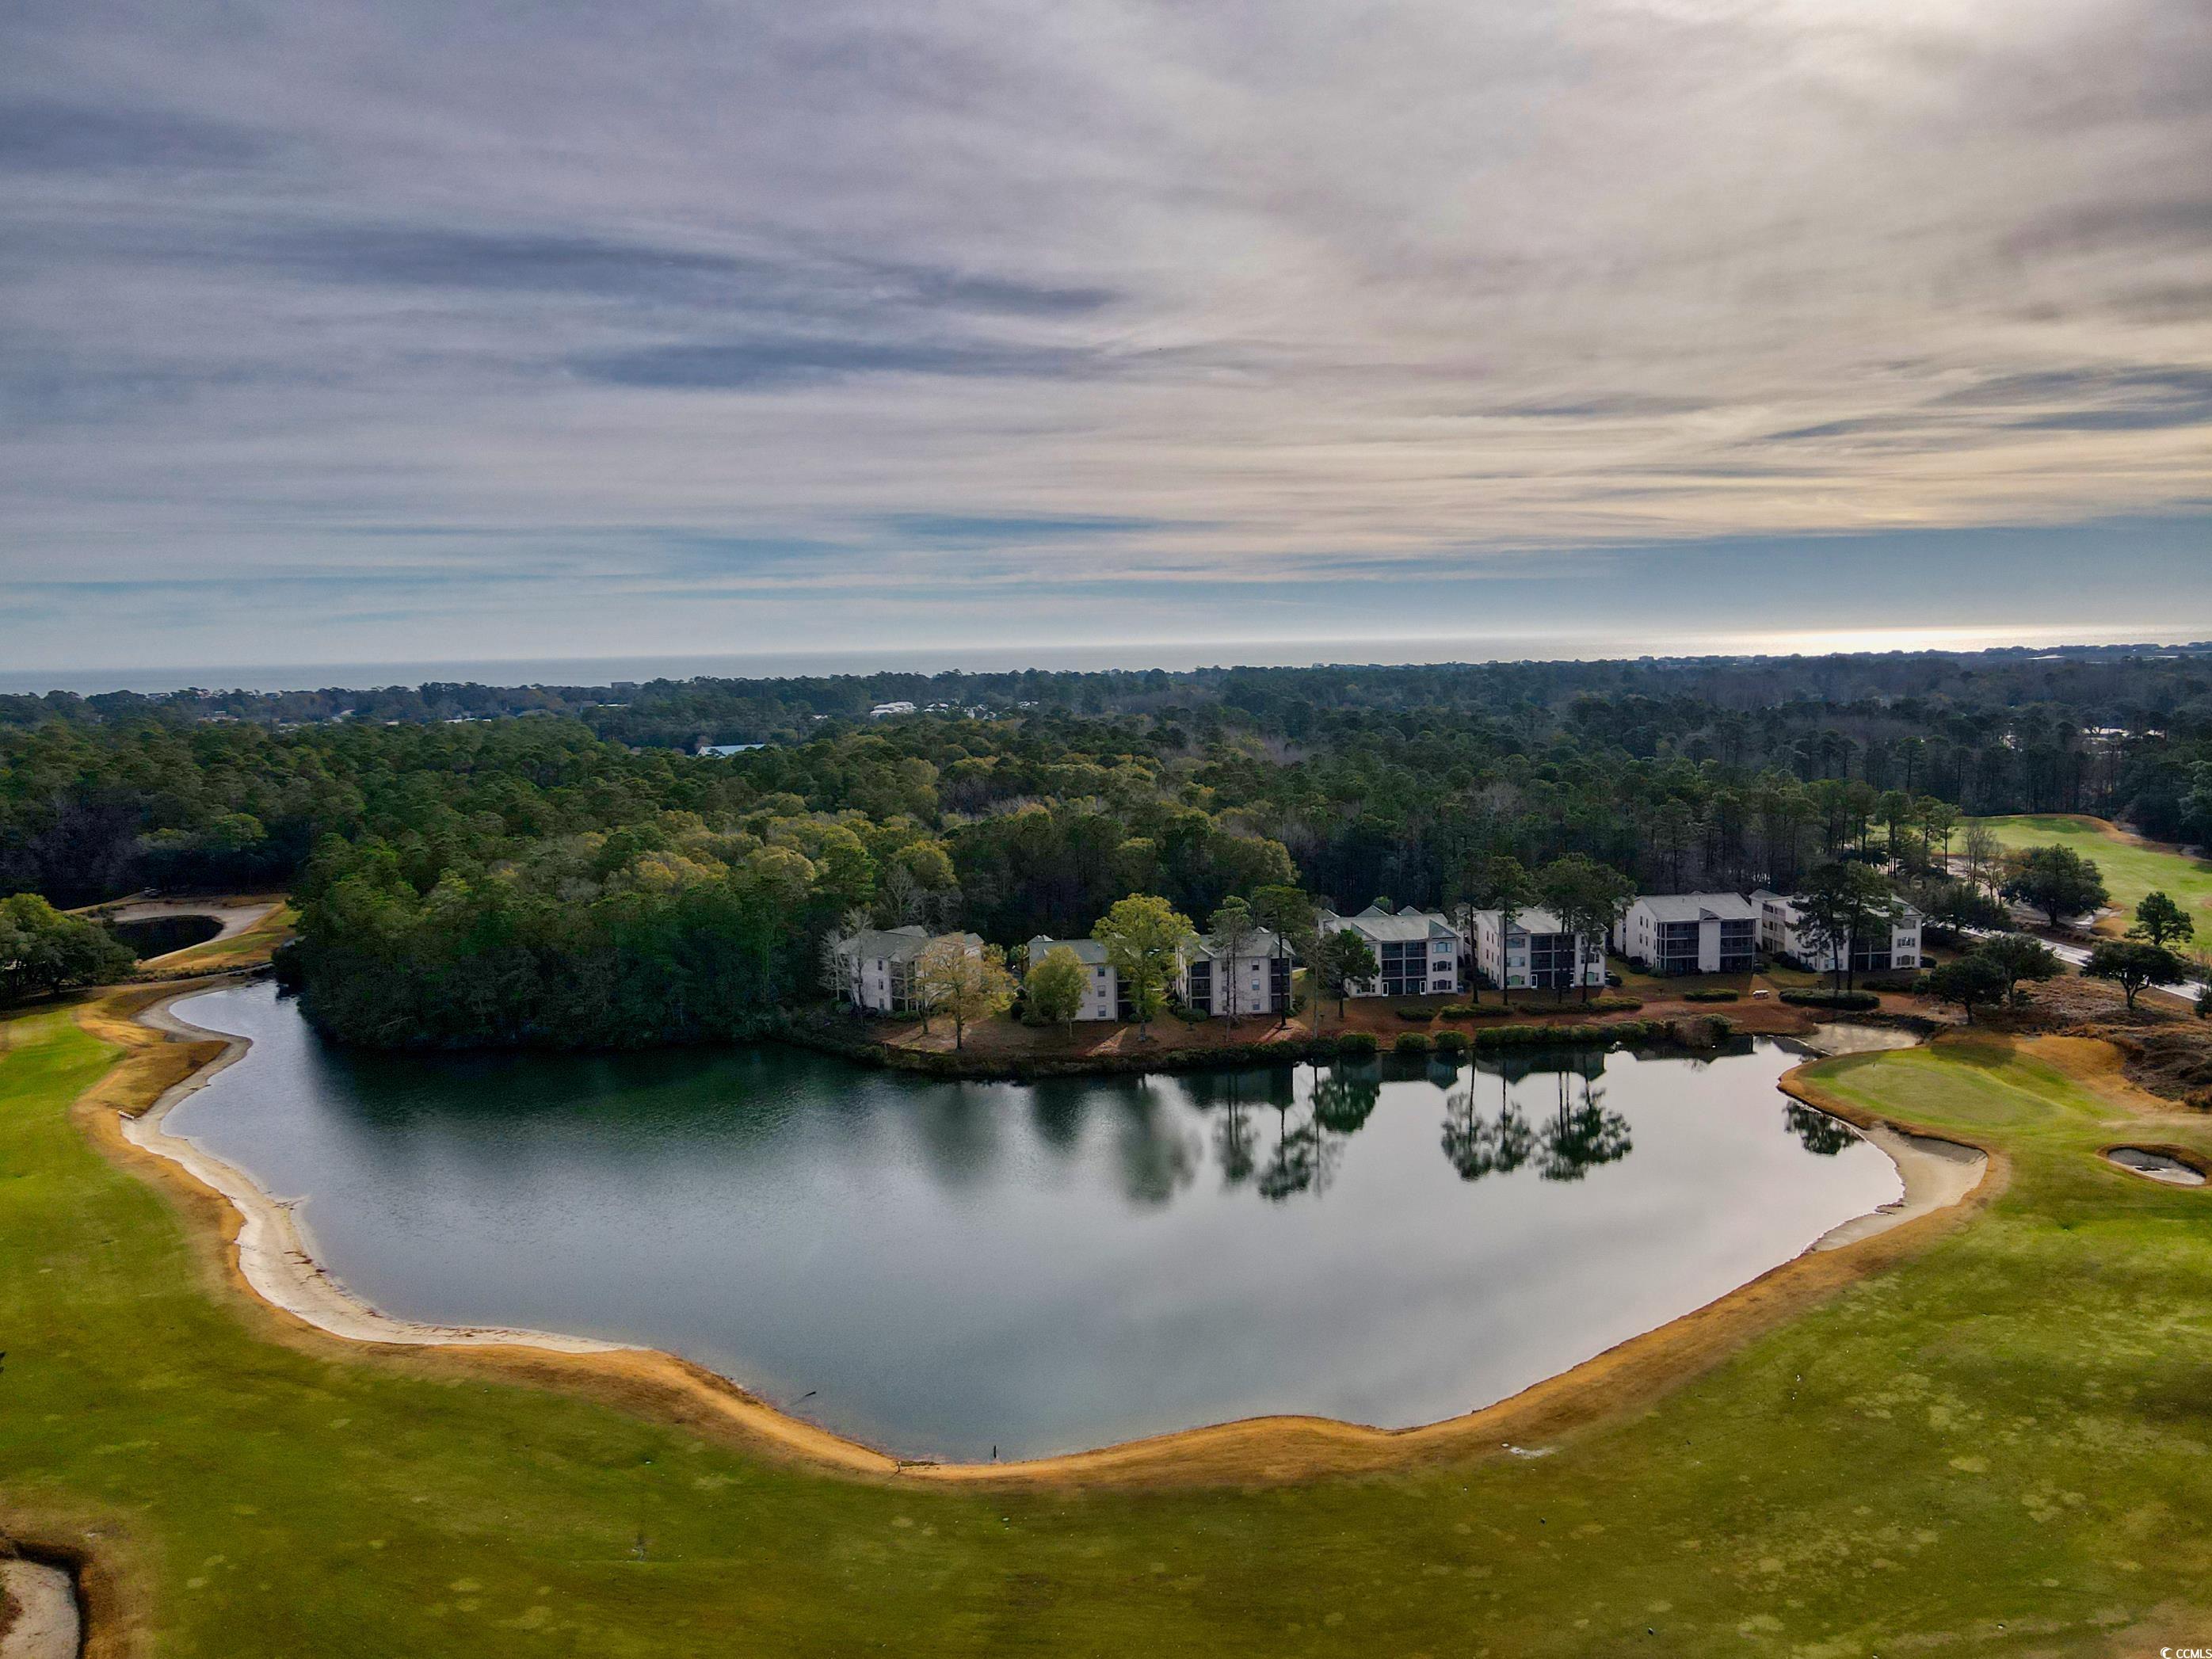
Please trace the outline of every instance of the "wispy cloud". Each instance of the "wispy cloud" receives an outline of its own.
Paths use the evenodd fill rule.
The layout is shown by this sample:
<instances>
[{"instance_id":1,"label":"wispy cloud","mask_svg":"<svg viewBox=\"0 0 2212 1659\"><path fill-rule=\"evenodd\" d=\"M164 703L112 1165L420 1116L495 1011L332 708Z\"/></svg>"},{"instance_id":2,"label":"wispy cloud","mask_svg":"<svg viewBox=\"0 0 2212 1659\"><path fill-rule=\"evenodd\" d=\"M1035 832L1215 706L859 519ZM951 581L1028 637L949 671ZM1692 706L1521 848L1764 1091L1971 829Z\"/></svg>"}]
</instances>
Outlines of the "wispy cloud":
<instances>
[{"instance_id":1,"label":"wispy cloud","mask_svg":"<svg viewBox=\"0 0 2212 1659\"><path fill-rule=\"evenodd\" d=\"M134 582L198 586L208 605L149 605L135 627L252 629L240 585L289 577L283 594L375 589L361 608L271 597L267 626L390 655L388 574L423 582L422 625L516 629L625 629L624 645L677 624L686 582L775 602L812 585L792 624L834 637L872 580L1043 617L1121 585L1169 605L1305 579L1360 581L1411 606L1432 576L1492 575L1593 547L1664 565L1676 544L1922 528L2090 524L2199 510L2212 441L2212 13L2197 0L1936 0L1926 5L1722 7L1678 0L1398 0L1352 15L1310 2L1195 9L1139 0L923 9L878 0L497 9L246 0L219 15L135 0L24 0L0 72L0 586L81 626ZM525 624L512 589L548 584Z\"/></svg>"}]
</instances>

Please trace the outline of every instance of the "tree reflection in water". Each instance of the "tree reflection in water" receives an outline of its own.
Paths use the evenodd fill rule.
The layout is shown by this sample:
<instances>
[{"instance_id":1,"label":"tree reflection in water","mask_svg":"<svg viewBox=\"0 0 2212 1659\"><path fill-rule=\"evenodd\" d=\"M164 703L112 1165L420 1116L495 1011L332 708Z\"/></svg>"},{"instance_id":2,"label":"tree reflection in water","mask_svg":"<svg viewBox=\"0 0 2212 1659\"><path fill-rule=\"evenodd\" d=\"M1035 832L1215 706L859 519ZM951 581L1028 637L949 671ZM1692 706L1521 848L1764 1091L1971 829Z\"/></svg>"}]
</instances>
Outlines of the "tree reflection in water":
<instances>
[{"instance_id":1,"label":"tree reflection in water","mask_svg":"<svg viewBox=\"0 0 2212 1659\"><path fill-rule=\"evenodd\" d=\"M1856 1131L1845 1123L1822 1112L1791 1100L1784 1105L1785 1127L1796 1136L1808 1151L1819 1156L1833 1157L1861 1139Z\"/></svg>"},{"instance_id":2,"label":"tree reflection in water","mask_svg":"<svg viewBox=\"0 0 2212 1659\"><path fill-rule=\"evenodd\" d=\"M1469 1068L1465 1085L1448 1094L1440 1142L1446 1159L1465 1182L1531 1167L1547 1182L1580 1181L1594 1168L1624 1159L1633 1148L1627 1119L1605 1104L1603 1052L1507 1056ZM1270 1203L1327 1192L1349 1140L1368 1125L1380 1102L1384 1068L1374 1061L1316 1066L1302 1096L1293 1071L1218 1074L1188 1084L1193 1103L1218 1112L1210 1137L1224 1187L1249 1187ZM1132 1182L1155 1200L1188 1177L1181 1157L1162 1157L1151 1182ZM1550 1099L1540 1110L1516 1099L1516 1087L1535 1080ZM1276 1117L1271 1134L1263 1115L1270 1108Z\"/></svg>"},{"instance_id":3,"label":"tree reflection in water","mask_svg":"<svg viewBox=\"0 0 2212 1659\"><path fill-rule=\"evenodd\" d=\"M1509 1174L1534 1160L1541 1178L1559 1182L1581 1180L1591 1168L1623 1159L1633 1147L1626 1118L1603 1105L1604 1091L1595 1085L1606 1061L1602 1052L1581 1052L1571 1056L1509 1060L1497 1066L1498 1108L1495 1117L1484 1114L1478 1094L1488 1091L1479 1069L1466 1090L1449 1099L1441 1133L1443 1153L1463 1180L1473 1182L1493 1173ZM1539 1130L1512 1099L1511 1086L1542 1072L1555 1079L1555 1110Z\"/></svg>"}]
</instances>

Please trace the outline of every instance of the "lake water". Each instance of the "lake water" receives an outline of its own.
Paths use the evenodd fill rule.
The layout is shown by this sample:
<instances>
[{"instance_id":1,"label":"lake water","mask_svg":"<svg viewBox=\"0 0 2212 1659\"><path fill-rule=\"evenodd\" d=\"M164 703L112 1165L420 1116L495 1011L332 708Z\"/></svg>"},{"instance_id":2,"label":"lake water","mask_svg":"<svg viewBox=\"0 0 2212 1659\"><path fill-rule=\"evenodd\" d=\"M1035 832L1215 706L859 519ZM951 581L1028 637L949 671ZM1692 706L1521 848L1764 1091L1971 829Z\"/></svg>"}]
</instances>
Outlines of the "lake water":
<instances>
[{"instance_id":1,"label":"lake water","mask_svg":"<svg viewBox=\"0 0 2212 1659\"><path fill-rule=\"evenodd\" d=\"M1717 1297L1794 1255L1834 1224L1900 1196L1894 1165L1844 1126L1790 1103L1773 1085L1800 1055L1765 1041L1709 1060L1621 1052L1444 1065L1410 1061L1027 1085L929 1082L775 1048L599 1056L396 1057L328 1048L267 982L185 999L183 1018L253 1039L252 1053L173 1112L168 1123L302 1206L319 1257L362 1297L398 1316L582 1333L666 1348L721 1371L775 1403L896 1452L964 1459L1040 1455L1261 1413L1305 1412L1397 1427L1492 1402Z\"/></svg>"}]
</instances>

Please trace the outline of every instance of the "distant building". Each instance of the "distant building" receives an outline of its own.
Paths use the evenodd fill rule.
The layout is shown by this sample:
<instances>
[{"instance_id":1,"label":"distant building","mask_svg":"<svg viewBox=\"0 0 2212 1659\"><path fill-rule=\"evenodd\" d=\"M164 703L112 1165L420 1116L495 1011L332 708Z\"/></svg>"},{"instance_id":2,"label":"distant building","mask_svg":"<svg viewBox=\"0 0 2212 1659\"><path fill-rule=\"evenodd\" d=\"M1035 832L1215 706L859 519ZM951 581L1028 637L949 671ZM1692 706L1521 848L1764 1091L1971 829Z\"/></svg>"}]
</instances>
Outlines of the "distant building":
<instances>
[{"instance_id":1,"label":"distant building","mask_svg":"<svg viewBox=\"0 0 2212 1659\"><path fill-rule=\"evenodd\" d=\"M1751 972L1757 965L1759 911L1750 900L1735 892L1638 896L1614 928L1614 950L1648 971L1661 975Z\"/></svg>"},{"instance_id":2,"label":"distant building","mask_svg":"<svg viewBox=\"0 0 2212 1659\"><path fill-rule=\"evenodd\" d=\"M1459 933L1443 915L1409 908L1395 913L1377 903L1350 917L1324 911L1317 920L1324 938L1339 931L1352 931L1365 940L1377 959L1380 972L1374 979L1346 987L1348 996L1403 996L1456 993L1461 988L1460 957L1463 942Z\"/></svg>"},{"instance_id":3,"label":"distant building","mask_svg":"<svg viewBox=\"0 0 2212 1659\"><path fill-rule=\"evenodd\" d=\"M940 938L957 941L970 955L980 953L983 941L973 933L933 935L917 924L884 930L867 929L836 940L831 947L846 970L845 995L854 1006L868 1012L909 1016L921 1012L915 985L915 966L925 951Z\"/></svg>"},{"instance_id":4,"label":"distant building","mask_svg":"<svg viewBox=\"0 0 2212 1659\"><path fill-rule=\"evenodd\" d=\"M1027 965L1034 967L1055 948L1066 948L1085 965L1087 979L1084 997L1075 1018L1079 1020L1133 1020L1136 1015L1115 969L1108 960L1105 945L1091 939L1060 939L1041 935L1029 941Z\"/></svg>"},{"instance_id":5,"label":"distant building","mask_svg":"<svg viewBox=\"0 0 2212 1659\"><path fill-rule=\"evenodd\" d=\"M709 744L702 742L696 746L695 753L697 757L708 758L722 758L766 748L766 743L731 744Z\"/></svg>"},{"instance_id":6,"label":"distant building","mask_svg":"<svg viewBox=\"0 0 2212 1659\"><path fill-rule=\"evenodd\" d=\"M1802 899L1761 889L1751 896L1759 908L1760 945L1770 953L1811 971L1831 973L1838 970L1840 951L1816 946L1807 928ZM1901 904L1888 926L1875 928L1869 936L1851 941L1850 969L1853 973L1878 972L1923 966L1923 915L1909 904Z\"/></svg>"},{"instance_id":7,"label":"distant building","mask_svg":"<svg viewBox=\"0 0 2212 1659\"><path fill-rule=\"evenodd\" d=\"M894 701L874 705L870 711L870 719L883 719L894 716L912 714L916 712L916 706L912 701Z\"/></svg>"},{"instance_id":8,"label":"distant building","mask_svg":"<svg viewBox=\"0 0 2212 1659\"><path fill-rule=\"evenodd\" d=\"M1212 1015L1286 1014L1291 1007L1291 975L1297 960L1288 944L1270 929L1258 929L1233 959L1203 936L1194 934L1185 941L1176 988L1178 998L1187 1008Z\"/></svg>"},{"instance_id":9,"label":"distant building","mask_svg":"<svg viewBox=\"0 0 2212 1659\"><path fill-rule=\"evenodd\" d=\"M1509 922L1501 910L1480 911L1473 916L1472 953L1476 969L1488 982L1503 989L1523 988L1562 989L1583 985L1602 987L1605 981L1605 939L1586 935L1578 957L1576 935L1567 931L1556 914L1528 908L1516 913Z\"/></svg>"}]
</instances>

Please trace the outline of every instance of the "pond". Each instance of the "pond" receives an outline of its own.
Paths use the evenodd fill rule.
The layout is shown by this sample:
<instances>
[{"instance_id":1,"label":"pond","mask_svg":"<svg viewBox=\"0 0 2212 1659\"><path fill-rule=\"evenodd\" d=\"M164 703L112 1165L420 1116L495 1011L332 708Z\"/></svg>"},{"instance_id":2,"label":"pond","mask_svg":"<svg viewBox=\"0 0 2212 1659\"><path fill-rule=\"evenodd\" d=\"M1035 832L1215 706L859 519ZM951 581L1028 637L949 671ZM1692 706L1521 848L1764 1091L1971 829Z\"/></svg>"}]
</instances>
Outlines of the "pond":
<instances>
[{"instance_id":1,"label":"pond","mask_svg":"<svg viewBox=\"0 0 2212 1659\"><path fill-rule=\"evenodd\" d=\"M1263 1413L1311 1413L1388 1426L1413 1425L1492 1402L1702 1304L1795 1255L1831 1227L1900 1196L1895 1165L1844 1125L1788 1101L1774 1084L1802 1055L1764 1039L1712 1059L1628 1052L1530 1054L1456 1066L1414 1060L1028 1085L921 1080L781 1048L594 1055L368 1055L327 1046L263 982L185 999L182 1018L253 1039L250 1054L173 1111L166 1125L294 1198L319 1260L386 1313L429 1322L526 1327L632 1341L684 1354L795 1413L900 1454L967 1459L1036 1455Z\"/></svg>"}]
</instances>

